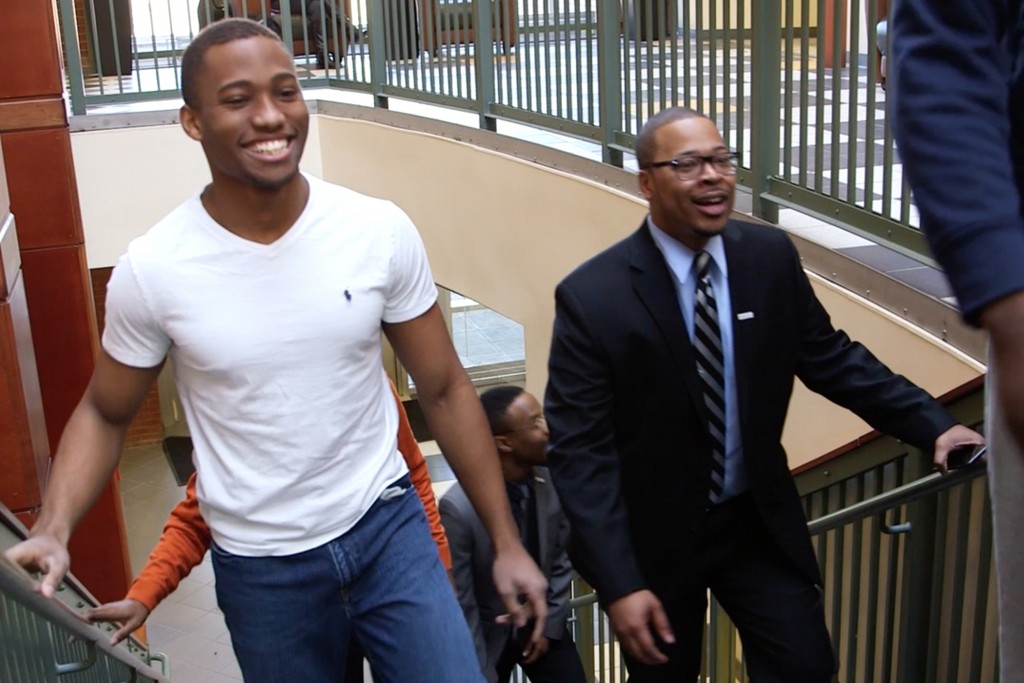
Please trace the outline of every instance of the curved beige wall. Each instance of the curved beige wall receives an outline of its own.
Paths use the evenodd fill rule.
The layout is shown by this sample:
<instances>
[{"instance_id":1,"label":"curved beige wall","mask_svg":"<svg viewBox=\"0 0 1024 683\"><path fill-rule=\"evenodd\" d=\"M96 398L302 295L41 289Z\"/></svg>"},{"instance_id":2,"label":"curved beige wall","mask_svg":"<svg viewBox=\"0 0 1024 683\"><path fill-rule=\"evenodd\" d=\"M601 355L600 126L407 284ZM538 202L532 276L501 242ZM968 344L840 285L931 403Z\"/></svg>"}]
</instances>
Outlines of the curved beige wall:
<instances>
[{"instance_id":1,"label":"curved beige wall","mask_svg":"<svg viewBox=\"0 0 1024 683\"><path fill-rule=\"evenodd\" d=\"M73 133L71 140L82 215L88 264L90 268L113 266L131 240L143 233L176 206L194 194L210 180L210 173L200 144L190 139L177 124L132 128L123 128ZM306 153L302 163L303 170L321 177L318 128L318 120L314 117L311 121Z\"/></svg>"},{"instance_id":2,"label":"curved beige wall","mask_svg":"<svg viewBox=\"0 0 1024 683\"><path fill-rule=\"evenodd\" d=\"M556 283L582 261L637 228L646 213L643 204L629 195L525 161L444 138L363 121L321 120L324 177L368 194L391 198L408 212L422 233L437 283L470 297L525 326L527 388L540 397L543 393L554 306L553 291ZM366 161L375 159L379 173L368 169Z\"/></svg>"},{"instance_id":3,"label":"curved beige wall","mask_svg":"<svg viewBox=\"0 0 1024 683\"><path fill-rule=\"evenodd\" d=\"M895 371L907 377L933 395L939 396L973 379L984 372L984 366L932 335L926 333L869 301L809 272L813 288L832 318L834 325L847 331L851 337L867 346L877 357ZM825 400L798 384L793 394L783 438L793 468L818 457L863 435L872 428L851 413ZM820 448L824 444L833 444L832 448Z\"/></svg>"},{"instance_id":4,"label":"curved beige wall","mask_svg":"<svg viewBox=\"0 0 1024 683\"><path fill-rule=\"evenodd\" d=\"M409 213L423 234L437 283L477 300L524 325L528 388L539 396L543 393L553 311L554 285L578 263L636 229L645 214L644 204L632 195L525 160L436 135L366 121L315 115L303 168L309 172L366 193L392 199ZM90 267L111 266L130 240L209 179L199 145L187 139L175 125L148 128L82 133L72 135ZM815 287L836 323L866 342L887 364L938 395L978 375L981 367L944 343L913 328L866 301L815 277ZM863 435L867 428L858 419L798 386L785 438L794 467Z\"/></svg>"}]
</instances>

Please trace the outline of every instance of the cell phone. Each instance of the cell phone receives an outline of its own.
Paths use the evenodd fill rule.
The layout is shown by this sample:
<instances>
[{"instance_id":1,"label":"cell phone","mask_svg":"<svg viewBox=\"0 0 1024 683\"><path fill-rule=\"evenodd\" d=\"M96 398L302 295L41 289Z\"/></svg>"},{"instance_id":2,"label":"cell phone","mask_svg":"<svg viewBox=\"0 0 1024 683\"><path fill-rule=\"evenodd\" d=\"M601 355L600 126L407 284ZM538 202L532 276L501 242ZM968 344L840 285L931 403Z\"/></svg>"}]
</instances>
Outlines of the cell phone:
<instances>
[{"instance_id":1,"label":"cell phone","mask_svg":"<svg viewBox=\"0 0 1024 683\"><path fill-rule=\"evenodd\" d=\"M973 444L969 444L952 449L947 458L947 468L951 470L958 469L972 465L976 462L988 451L986 445Z\"/></svg>"}]
</instances>

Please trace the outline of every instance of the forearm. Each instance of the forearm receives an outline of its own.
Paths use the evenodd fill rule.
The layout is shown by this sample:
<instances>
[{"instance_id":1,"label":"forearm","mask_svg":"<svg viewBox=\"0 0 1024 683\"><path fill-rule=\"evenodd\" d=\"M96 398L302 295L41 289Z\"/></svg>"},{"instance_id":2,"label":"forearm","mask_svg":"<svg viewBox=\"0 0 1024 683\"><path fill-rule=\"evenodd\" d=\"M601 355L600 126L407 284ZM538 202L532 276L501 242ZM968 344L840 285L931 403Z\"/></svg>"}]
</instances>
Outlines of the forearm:
<instances>
[{"instance_id":1,"label":"forearm","mask_svg":"<svg viewBox=\"0 0 1024 683\"><path fill-rule=\"evenodd\" d=\"M548 463L559 498L572 530L575 569L600 593L604 602L646 587L634 553L629 518L622 489L621 457L615 445L614 425L616 421L612 363L594 344L599 337L586 323L596 316L588 315L573 292L567 286L560 286L556 293L556 317L549 361L549 375L544 408L549 428Z\"/></svg>"},{"instance_id":2,"label":"forearm","mask_svg":"<svg viewBox=\"0 0 1024 683\"><path fill-rule=\"evenodd\" d=\"M66 545L76 525L91 507L112 475L119 459L127 423L112 422L102 416L87 395L77 406L68 422L53 460L40 515L30 535L48 534Z\"/></svg>"},{"instance_id":3,"label":"forearm","mask_svg":"<svg viewBox=\"0 0 1024 683\"><path fill-rule=\"evenodd\" d=\"M1018 444L1024 449L1024 364L1024 291L993 303L984 309L980 319L983 327L989 332L991 340L992 366L996 379L997 397L1002 408L1003 416Z\"/></svg>"},{"instance_id":4,"label":"forearm","mask_svg":"<svg viewBox=\"0 0 1024 683\"><path fill-rule=\"evenodd\" d=\"M127 598L136 600L151 610L178 587L179 583L201 562L211 543L211 533L200 513L196 496L196 477L194 473L188 483L185 498L172 509L160 539L144 567L128 592Z\"/></svg>"},{"instance_id":5,"label":"forearm","mask_svg":"<svg viewBox=\"0 0 1024 683\"><path fill-rule=\"evenodd\" d=\"M172 548L164 546L164 537L161 543L150 557L145 566L128 591L127 598L136 600L144 605L151 611L164 599L177 588L180 583L202 559L208 546L184 541Z\"/></svg>"}]
</instances>

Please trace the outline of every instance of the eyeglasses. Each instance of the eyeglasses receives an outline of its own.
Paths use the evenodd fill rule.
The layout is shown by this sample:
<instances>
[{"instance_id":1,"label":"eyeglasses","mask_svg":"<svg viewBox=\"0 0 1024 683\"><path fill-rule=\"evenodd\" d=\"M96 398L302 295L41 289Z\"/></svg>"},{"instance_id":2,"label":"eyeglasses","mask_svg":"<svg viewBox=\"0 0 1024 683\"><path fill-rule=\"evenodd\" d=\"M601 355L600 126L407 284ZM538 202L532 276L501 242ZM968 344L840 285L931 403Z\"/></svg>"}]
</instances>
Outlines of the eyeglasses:
<instances>
[{"instance_id":1,"label":"eyeglasses","mask_svg":"<svg viewBox=\"0 0 1024 683\"><path fill-rule=\"evenodd\" d=\"M722 175L736 175L739 156L735 153L723 153L709 156L691 155L683 156L665 161L653 162L648 165L649 168L672 167L679 180L695 180L701 176L705 164L709 164L716 172Z\"/></svg>"},{"instance_id":2,"label":"eyeglasses","mask_svg":"<svg viewBox=\"0 0 1024 683\"><path fill-rule=\"evenodd\" d=\"M497 436L524 431L529 431L547 426L546 418L542 413L531 420L527 426L505 429L501 433L496 435Z\"/></svg>"}]
</instances>

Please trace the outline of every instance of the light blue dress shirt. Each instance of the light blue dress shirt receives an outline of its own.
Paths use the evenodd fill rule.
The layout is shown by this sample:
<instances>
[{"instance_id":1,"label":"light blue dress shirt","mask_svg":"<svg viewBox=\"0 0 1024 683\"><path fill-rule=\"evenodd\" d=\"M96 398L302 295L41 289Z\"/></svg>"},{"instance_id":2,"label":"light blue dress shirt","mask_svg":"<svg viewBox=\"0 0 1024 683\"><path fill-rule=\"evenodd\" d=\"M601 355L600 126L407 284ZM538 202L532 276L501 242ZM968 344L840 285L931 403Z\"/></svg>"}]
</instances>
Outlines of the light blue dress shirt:
<instances>
[{"instance_id":1,"label":"light blue dress shirt","mask_svg":"<svg viewBox=\"0 0 1024 683\"><path fill-rule=\"evenodd\" d=\"M711 257L710 277L717 306L724 358L725 406L726 427L725 432L725 479L721 501L735 496L746 491L748 486L741 441L733 344L733 318L731 300L728 284L728 269L723 242L720 235L710 239L705 249ZM657 227L648 215L647 223L653 238L666 261L676 286L677 296L691 342L694 334L694 311L696 291L696 278L693 272L693 263L696 257L695 252Z\"/></svg>"}]
</instances>

